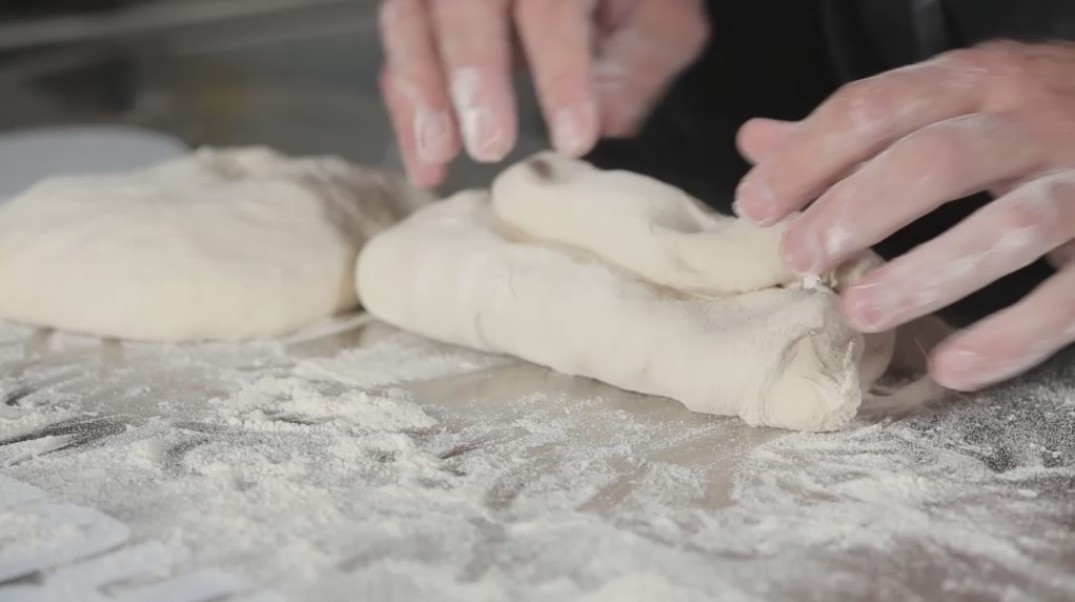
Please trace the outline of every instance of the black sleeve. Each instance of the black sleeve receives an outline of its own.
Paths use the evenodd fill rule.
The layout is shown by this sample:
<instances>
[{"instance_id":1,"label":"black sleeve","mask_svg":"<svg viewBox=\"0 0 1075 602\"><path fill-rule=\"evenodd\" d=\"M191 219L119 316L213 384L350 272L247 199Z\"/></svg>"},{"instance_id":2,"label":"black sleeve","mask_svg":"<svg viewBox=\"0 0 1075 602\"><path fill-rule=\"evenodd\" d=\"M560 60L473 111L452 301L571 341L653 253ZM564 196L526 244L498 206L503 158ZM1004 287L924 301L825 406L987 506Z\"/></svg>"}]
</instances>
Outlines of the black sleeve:
<instances>
[{"instance_id":1,"label":"black sleeve","mask_svg":"<svg viewBox=\"0 0 1075 602\"><path fill-rule=\"evenodd\" d=\"M749 2L711 0L707 5L714 39L696 65L680 78L639 135L631 140L601 142L589 159L604 167L635 170L677 185L721 211L729 211L735 187L749 166L736 151L734 140L740 124L754 116L801 119L843 83L933 56L942 51L1003 37L1026 40L1075 39L1075 0L756 0ZM966 325L1015 302L1054 272L1041 260L940 312L944 318L957 325ZM990 200L984 193L950 203L877 245L877 252L887 258L895 257L944 232Z\"/></svg>"},{"instance_id":2,"label":"black sleeve","mask_svg":"<svg viewBox=\"0 0 1075 602\"><path fill-rule=\"evenodd\" d=\"M830 93L836 84L826 52L817 0L752 0L748 2L713 0L707 3L713 39L697 63L679 79L636 138L622 141L603 141L589 158L597 164L642 172L679 186L722 211L728 212L736 184L748 167L735 148L735 134L745 120L759 116L799 120Z\"/></svg>"}]
</instances>

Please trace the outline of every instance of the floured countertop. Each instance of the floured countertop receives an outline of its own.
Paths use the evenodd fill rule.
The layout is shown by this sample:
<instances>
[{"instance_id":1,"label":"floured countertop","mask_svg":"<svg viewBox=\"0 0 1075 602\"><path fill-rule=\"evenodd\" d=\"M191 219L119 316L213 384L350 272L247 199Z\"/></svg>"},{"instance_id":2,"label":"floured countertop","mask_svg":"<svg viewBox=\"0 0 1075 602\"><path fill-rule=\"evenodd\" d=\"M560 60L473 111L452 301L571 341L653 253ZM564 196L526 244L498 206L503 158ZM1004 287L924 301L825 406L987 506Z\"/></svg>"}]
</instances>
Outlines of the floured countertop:
<instances>
[{"instance_id":1,"label":"floured countertop","mask_svg":"<svg viewBox=\"0 0 1075 602\"><path fill-rule=\"evenodd\" d=\"M661 600L1075 600L1075 378L1063 359L1025 383L970 398L956 399L915 417L820 436L751 429L737 421L692 414L670 401L634 395L525 364L430 343L354 316L279 343L175 347L120 343L0 325L0 600L104 601L117 600L460 600Z\"/></svg>"}]
</instances>

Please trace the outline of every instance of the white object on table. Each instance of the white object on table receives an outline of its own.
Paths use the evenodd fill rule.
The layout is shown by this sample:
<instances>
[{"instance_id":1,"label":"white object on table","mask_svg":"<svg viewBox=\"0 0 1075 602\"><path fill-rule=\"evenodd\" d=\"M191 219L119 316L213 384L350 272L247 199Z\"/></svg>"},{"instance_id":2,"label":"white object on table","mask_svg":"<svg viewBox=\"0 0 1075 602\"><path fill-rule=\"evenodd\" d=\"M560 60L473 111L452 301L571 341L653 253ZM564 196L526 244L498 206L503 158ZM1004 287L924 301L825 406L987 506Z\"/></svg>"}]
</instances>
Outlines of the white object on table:
<instances>
[{"instance_id":1,"label":"white object on table","mask_svg":"<svg viewBox=\"0 0 1075 602\"><path fill-rule=\"evenodd\" d=\"M42 179L58 175L81 173L95 173L142 168L187 153L188 147L181 140L168 135L126 126L69 126L0 133L0 204Z\"/></svg>"}]
</instances>

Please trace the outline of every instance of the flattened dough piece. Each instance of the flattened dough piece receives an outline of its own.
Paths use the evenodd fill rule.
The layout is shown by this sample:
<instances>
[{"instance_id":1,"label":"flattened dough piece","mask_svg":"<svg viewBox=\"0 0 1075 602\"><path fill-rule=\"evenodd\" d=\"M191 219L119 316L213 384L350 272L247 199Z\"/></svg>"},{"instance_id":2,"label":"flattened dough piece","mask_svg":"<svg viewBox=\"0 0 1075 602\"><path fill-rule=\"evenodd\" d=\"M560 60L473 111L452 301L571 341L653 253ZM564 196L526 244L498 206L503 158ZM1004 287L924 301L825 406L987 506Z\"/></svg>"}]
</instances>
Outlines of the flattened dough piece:
<instances>
[{"instance_id":1,"label":"flattened dough piece","mask_svg":"<svg viewBox=\"0 0 1075 602\"><path fill-rule=\"evenodd\" d=\"M586 163L551 153L541 153L506 170L495 180L492 191L495 210L502 219L537 238L587 250L650 281L680 290L711 294L735 294L794 282L797 278L785 267L778 250L785 225L764 229L742 220L713 213L680 189L640 174L624 171L603 171Z\"/></svg>"},{"instance_id":2,"label":"flattened dough piece","mask_svg":"<svg viewBox=\"0 0 1075 602\"><path fill-rule=\"evenodd\" d=\"M736 416L751 424L803 430L832 430L848 424L862 401L858 365L863 346L862 337L843 323L830 289L772 288L722 298L693 295L649 283L588 253L565 251L563 247L517 237L520 232L495 216L488 194L471 190L425 209L375 238L361 251L356 278L363 304L375 316L401 328L442 341L487 351L513 355L567 374L591 377L624 389L672 398L699 412Z\"/></svg>"},{"instance_id":3,"label":"flattened dough piece","mask_svg":"<svg viewBox=\"0 0 1075 602\"><path fill-rule=\"evenodd\" d=\"M0 208L0 319L119 338L165 341L234 340L276 336L356 306L352 269L360 246L370 237L398 221L422 202L421 196L399 182L332 157L293 159L260 148L203 151L141 171L103 175L73 176L46 180Z\"/></svg>"}]
</instances>

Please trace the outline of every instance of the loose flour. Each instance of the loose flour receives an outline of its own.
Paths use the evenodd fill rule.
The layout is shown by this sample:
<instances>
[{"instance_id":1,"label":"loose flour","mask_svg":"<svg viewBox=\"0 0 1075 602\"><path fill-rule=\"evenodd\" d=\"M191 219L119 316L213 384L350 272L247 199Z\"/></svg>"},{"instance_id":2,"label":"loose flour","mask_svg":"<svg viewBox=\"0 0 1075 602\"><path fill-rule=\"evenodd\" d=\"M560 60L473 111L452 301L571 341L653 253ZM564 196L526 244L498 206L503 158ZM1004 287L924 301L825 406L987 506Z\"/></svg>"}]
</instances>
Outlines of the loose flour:
<instances>
[{"instance_id":1,"label":"loose flour","mask_svg":"<svg viewBox=\"0 0 1075 602\"><path fill-rule=\"evenodd\" d=\"M112 555L152 545L163 560L143 574L107 586L85 580L104 601L133 588L191 574L208 583L297 600L588 600L1010 599L1064 600L1075 596L1075 500L1075 397L1066 375L1055 369L1026 384L971 398L911 418L825 435L790 435L687 412L672 402L633 395L508 360L435 345L359 319L276 344L169 347L114 345L68 336L37 337L23 329L0 326L0 466L7 477L0 498L0 558L22 558L78 536L69 524L41 514L44 501L76 505L114 520L130 532ZM92 599L77 590L60 590L61 577L91 562L74 558L39 576L33 586L62 600Z\"/></svg>"}]
</instances>

